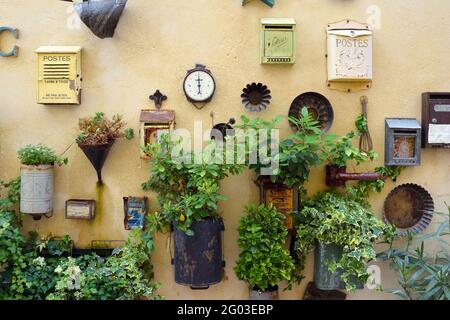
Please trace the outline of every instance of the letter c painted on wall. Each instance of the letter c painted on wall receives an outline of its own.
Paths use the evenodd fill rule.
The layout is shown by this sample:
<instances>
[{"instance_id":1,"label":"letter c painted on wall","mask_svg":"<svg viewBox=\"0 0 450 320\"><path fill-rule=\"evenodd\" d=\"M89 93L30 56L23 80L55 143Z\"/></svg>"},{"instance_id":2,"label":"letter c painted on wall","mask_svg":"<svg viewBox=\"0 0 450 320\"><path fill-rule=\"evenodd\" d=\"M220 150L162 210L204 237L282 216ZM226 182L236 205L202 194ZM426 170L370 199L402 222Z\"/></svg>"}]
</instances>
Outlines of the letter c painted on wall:
<instances>
[{"instance_id":1,"label":"letter c painted on wall","mask_svg":"<svg viewBox=\"0 0 450 320\"><path fill-rule=\"evenodd\" d=\"M20 38L19 37L19 33L17 28L10 27L4 26L0 26L0 36L3 31L7 31L11 32L16 39ZM13 51L8 52L4 52L0 50L0 57L10 57L12 56L17 57L19 48L15 45L12 50Z\"/></svg>"}]
</instances>

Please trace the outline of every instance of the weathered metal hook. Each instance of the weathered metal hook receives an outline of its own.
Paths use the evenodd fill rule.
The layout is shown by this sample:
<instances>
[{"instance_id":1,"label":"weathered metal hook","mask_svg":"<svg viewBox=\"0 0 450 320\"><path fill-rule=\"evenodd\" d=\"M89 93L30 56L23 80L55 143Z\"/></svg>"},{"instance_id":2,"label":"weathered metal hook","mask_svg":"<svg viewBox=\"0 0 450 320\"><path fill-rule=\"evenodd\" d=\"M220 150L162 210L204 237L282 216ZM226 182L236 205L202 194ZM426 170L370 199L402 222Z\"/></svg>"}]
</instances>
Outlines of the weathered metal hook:
<instances>
[{"instance_id":1,"label":"weathered metal hook","mask_svg":"<svg viewBox=\"0 0 450 320\"><path fill-rule=\"evenodd\" d=\"M18 39L19 37L19 32L17 28L5 26L0 26L0 36L2 32L7 31L11 32L14 37L14 38ZM19 47L15 45L11 51L9 52L2 52L0 49L0 56L3 57L12 57L10 56L17 57L18 55Z\"/></svg>"}]
</instances>

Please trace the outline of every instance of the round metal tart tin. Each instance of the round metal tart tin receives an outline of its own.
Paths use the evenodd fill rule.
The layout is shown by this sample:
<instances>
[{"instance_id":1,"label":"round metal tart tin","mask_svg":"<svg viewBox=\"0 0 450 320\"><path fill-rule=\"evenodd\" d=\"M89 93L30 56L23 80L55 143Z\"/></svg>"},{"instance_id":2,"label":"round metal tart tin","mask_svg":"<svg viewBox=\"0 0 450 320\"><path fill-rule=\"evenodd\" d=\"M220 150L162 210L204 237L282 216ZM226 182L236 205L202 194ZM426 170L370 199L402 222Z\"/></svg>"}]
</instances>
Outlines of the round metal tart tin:
<instances>
[{"instance_id":1,"label":"round metal tart tin","mask_svg":"<svg viewBox=\"0 0 450 320\"><path fill-rule=\"evenodd\" d=\"M426 229L430 224L432 220L434 209L434 202L427 190L420 186L415 184L405 184L396 188L389 194L384 203L384 221L397 227L397 233L401 236L406 236L410 231L413 235L419 233Z\"/></svg>"}]
</instances>

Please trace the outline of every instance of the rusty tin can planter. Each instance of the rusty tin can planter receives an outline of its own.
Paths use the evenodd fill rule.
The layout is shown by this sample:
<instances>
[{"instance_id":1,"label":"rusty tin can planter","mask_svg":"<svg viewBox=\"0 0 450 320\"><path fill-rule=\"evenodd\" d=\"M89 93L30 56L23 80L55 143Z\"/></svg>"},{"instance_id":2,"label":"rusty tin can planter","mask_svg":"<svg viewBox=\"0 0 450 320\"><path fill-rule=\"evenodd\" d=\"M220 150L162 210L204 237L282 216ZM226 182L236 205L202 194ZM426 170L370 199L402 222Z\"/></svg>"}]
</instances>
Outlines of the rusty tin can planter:
<instances>
[{"instance_id":1,"label":"rusty tin can planter","mask_svg":"<svg viewBox=\"0 0 450 320\"><path fill-rule=\"evenodd\" d=\"M79 144L80 149L81 149L94 167L96 171L99 184L103 184L102 177L102 169L111 148L116 140L111 140L107 144L91 145L85 145Z\"/></svg>"},{"instance_id":2,"label":"rusty tin can planter","mask_svg":"<svg viewBox=\"0 0 450 320\"><path fill-rule=\"evenodd\" d=\"M42 216L53 213L54 174L53 170L55 166L51 165L42 165L38 166L28 165L21 165L20 208L21 213L32 215L34 220L40 220Z\"/></svg>"},{"instance_id":3,"label":"rusty tin can planter","mask_svg":"<svg viewBox=\"0 0 450 320\"><path fill-rule=\"evenodd\" d=\"M315 256L314 279L317 288L321 290L330 290L345 289L346 287L344 282L342 281L341 276L342 273L338 270L337 272L331 272L328 268L328 264L336 261L341 259L343 252L343 247L339 246L335 244L324 244L318 241L315 247ZM358 289L363 289L365 285L355 280L354 283Z\"/></svg>"},{"instance_id":4,"label":"rusty tin can planter","mask_svg":"<svg viewBox=\"0 0 450 320\"><path fill-rule=\"evenodd\" d=\"M279 300L279 290L278 286L274 286L274 287L269 288L265 291L258 290L257 288L253 288L250 292L250 300L253 300L258 301L258 300L262 301Z\"/></svg>"},{"instance_id":5,"label":"rusty tin can planter","mask_svg":"<svg viewBox=\"0 0 450 320\"><path fill-rule=\"evenodd\" d=\"M222 233L224 229L223 219L205 219L205 220L193 222L191 228L194 232L194 236L187 236L184 232L179 230L174 226L174 257L173 262L175 269L175 283L182 285L189 286L193 289L208 289L210 286L221 282L223 277L224 270L224 266L222 244Z\"/></svg>"}]
</instances>

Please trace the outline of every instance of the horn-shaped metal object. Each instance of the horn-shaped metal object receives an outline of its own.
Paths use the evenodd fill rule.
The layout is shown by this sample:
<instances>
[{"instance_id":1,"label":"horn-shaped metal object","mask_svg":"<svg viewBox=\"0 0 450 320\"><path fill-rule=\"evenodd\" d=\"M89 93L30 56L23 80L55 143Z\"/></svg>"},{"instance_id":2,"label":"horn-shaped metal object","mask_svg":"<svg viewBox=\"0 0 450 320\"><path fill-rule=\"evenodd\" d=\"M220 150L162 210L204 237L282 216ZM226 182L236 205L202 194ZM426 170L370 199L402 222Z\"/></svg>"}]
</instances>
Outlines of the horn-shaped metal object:
<instances>
[{"instance_id":1,"label":"horn-shaped metal object","mask_svg":"<svg viewBox=\"0 0 450 320\"><path fill-rule=\"evenodd\" d=\"M80 3L74 3L74 8L85 25L97 36L102 39L107 38L112 38L123 11L127 3L127 0L84 0Z\"/></svg>"},{"instance_id":2,"label":"horn-shaped metal object","mask_svg":"<svg viewBox=\"0 0 450 320\"><path fill-rule=\"evenodd\" d=\"M79 145L79 146L85 154L92 164L97 172L98 182L101 186L103 184L102 177L102 169L111 148L115 141L111 140L108 144L98 145Z\"/></svg>"}]
</instances>

